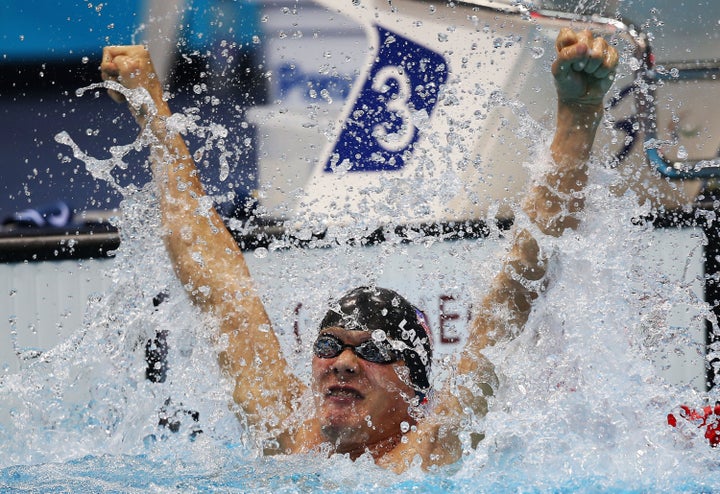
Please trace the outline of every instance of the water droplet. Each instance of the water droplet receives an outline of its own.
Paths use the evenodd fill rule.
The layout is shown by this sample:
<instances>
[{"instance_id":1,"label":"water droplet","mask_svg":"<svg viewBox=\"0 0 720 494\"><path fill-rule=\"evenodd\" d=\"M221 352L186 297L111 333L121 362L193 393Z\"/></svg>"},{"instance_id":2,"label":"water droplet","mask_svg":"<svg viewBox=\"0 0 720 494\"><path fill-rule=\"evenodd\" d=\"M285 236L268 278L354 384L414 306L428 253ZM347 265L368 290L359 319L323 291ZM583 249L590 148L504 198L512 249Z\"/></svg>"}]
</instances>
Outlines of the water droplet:
<instances>
[{"instance_id":1,"label":"water droplet","mask_svg":"<svg viewBox=\"0 0 720 494\"><path fill-rule=\"evenodd\" d=\"M261 259L267 257L268 253L268 252L267 248L263 247L259 247L254 250L254 256Z\"/></svg>"},{"instance_id":2,"label":"water droplet","mask_svg":"<svg viewBox=\"0 0 720 494\"><path fill-rule=\"evenodd\" d=\"M326 89L322 89L320 93L321 96L323 100L325 100L328 104L332 104L333 101L328 90Z\"/></svg>"},{"instance_id":3,"label":"water droplet","mask_svg":"<svg viewBox=\"0 0 720 494\"><path fill-rule=\"evenodd\" d=\"M531 48L531 55L533 59L538 59L543 57L545 52L545 48L538 46Z\"/></svg>"}]
</instances>

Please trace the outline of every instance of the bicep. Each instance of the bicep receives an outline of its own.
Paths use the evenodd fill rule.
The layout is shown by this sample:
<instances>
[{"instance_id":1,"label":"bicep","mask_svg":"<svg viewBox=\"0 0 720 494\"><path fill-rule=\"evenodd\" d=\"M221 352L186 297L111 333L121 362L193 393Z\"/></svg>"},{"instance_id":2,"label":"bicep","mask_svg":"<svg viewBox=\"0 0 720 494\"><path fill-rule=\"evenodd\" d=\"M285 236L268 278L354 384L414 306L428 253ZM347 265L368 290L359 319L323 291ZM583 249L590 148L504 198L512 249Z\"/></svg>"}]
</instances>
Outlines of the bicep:
<instances>
[{"instance_id":1,"label":"bicep","mask_svg":"<svg viewBox=\"0 0 720 494\"><path fill-rule=\"evenodd\" d=\"M270 427L275 422L281 423L292 413L295 403L304 391L305 387L297 376L293 374L285 357L280 343L272 328L269 318L258 295L245 289L231 296L217 308L220 321L221 346L220 361L223 368L235 382L233 396L251 420Z\"/></svg>"}]
</instances>

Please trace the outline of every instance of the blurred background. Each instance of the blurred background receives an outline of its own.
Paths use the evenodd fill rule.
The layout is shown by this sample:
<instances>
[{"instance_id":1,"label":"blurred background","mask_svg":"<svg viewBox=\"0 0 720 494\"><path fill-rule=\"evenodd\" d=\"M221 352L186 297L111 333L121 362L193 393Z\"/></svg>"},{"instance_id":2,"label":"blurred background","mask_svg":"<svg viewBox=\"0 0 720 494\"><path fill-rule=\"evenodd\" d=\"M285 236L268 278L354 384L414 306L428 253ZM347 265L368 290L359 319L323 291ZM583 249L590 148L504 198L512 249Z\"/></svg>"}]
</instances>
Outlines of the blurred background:
<instances>
[{"instance_id":1,"label":"blurred background","mask_svg":"<svg viewBox=\"0 0 720 494\"><path fill-rule=\"evenodd\" d=\"M252 145L246 145L253 132L243 123L245 107L265 103L266 81L261 70L259 4L250 1L194 0L183 2L151 2L140 0L98 2L76 1L31 0L23 2L4 2L0 9L0 141L3 150L0 171L0 217L30 207L38 207L61 199L77 211L115 209L121 197L103 182L94 180L80 163L67 159L67 148L55 142L54 135L66 130L84 151L94 157L107 158L109 146L131 143L139 131L122 105L114 104L101 89L76 96L76 90L99 81L99 66L103 47L110 44L121 45L151 42L159 70L163 71L176 108L197 107L203 120L221 123L232 130L225 146L233 148L232 175L238 179L232 191L238 194L221 204L230 216L236 204L242 205L257 183ZM126 175L119 173L115 178L121 184L147 181L147 172L135 165ZM209 104L210 95L222 99L222 105ZM217 177L205 171L209 188ZM210 149L206 160L217 160Z\"/></svg>"},{"instance_id":2,"label":"blurred background","mask_svg":"<svg viewBox=\"0 0 720 494\"><path fill-rule=\"evenodd\" d=\"M106 157L109 146L132 142L138 130L122 107L113 103L100 89L77 96L75 90L97 82L101 50L107 44L148 43L161 75L165 78L175 109L194 107L204 122L220 123L230 131L221 151L215 146L204 146L204 181L225 215L241 217L247 213L247 202L256 196L259 184L257 120L270 121L271 115L246 119L247 108L276 104L289 97L293 85L312 84L310 80L299 80L292 60L283 60L283 66L269 61L278 54L273 40L302 36L302 27L315 26L303 33L307 40L320 30L332 28L326 12L321 20L294 27L289 15L279 24L279 14L295 14L318 8L309 0L290 1L216 0L159 1L139 0L92 2L79 1L26 0L22 2L4 2L0 9L0 145L3 149L0 170L0 219L20 210L63 200L75 211L108 211L118 207L120 196L103 182L92 179L81 162L69 158L67 149L53 140L58 131L67 131L84 151L94 157ZM658 62L684 63L709 60L717 63L720 32L720 4L711 0L623 0L560 0L526 3L532 8L556 10L573 14L596 14L624 20L648 35ZM141 183L149 178L140 166L114 172L119 183ZM333 81L339 99L347 95L358 65ZM360 29L337 16L332 20L347 38L364 36ZM686 186L688 194L674 203L693 202L703 185ZM222 151L229 168L229 181L224 178L216 164ZM706 101L713 94L693 89L688 92ZM705 157L712 157L717 150L715 141L706 146ZM291 112L283 116L283 125L295 125ZM319 53L305 56L322 58L324 49L318 47ZM705 105L707 115L712 115L712 107ZM494 6L511 2L495 1ZM642 156L639 145L633 150Z\"/></svg>"}]
</instances>

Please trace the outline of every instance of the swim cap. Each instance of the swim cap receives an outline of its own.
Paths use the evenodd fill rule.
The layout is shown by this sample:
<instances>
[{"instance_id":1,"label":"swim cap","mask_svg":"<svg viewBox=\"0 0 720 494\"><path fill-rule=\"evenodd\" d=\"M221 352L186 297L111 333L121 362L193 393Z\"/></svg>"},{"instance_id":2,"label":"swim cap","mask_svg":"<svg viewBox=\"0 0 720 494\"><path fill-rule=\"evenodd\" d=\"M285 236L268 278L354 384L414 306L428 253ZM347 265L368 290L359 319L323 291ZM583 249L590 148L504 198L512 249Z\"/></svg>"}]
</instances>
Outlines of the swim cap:
<instances>
[{"instance_id":1,"label":"swim cap","mask_svg":"<svg viewBox=\"0 0 720 494\"><path fill-rule=\"evenodd\" d=\"M376 287L358 287L349 292L332 305L324 317L320 325L320 330L331 327L339 327L349 330L359 330L371 332L381 330L396 349L400 350L404 361L410 372L411 384L421 399L426 395L430 387L429 378L432 356L431 337L425 314L393 290Z\"/></svg>"}]
</instances>

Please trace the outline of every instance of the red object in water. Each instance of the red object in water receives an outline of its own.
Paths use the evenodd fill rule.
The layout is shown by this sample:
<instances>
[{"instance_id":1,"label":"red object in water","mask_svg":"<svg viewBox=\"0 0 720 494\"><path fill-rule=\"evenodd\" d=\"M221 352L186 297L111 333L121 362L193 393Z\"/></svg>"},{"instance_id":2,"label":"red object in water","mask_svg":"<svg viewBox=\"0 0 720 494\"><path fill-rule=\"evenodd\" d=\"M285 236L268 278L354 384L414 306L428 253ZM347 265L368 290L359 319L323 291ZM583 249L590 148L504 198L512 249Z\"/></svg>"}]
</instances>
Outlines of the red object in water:
<instances>
[{"instance_id":1,"label":"red object in water","mask_svg":"<svg viewBox=\"0 0 720 494\"><path fill-rule=\"evenodd\" d=\"M720 443L720 402L716 402L715 406L706 406L700 409L692 409L685 405L680 405L680 417L690 422L700 428L705 428L705 437L709 442L712 447L717 447ZM673 413L667 415L668 424L677 428L677 419Z\"/></svg>"}]
</instances>

